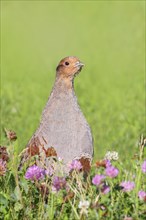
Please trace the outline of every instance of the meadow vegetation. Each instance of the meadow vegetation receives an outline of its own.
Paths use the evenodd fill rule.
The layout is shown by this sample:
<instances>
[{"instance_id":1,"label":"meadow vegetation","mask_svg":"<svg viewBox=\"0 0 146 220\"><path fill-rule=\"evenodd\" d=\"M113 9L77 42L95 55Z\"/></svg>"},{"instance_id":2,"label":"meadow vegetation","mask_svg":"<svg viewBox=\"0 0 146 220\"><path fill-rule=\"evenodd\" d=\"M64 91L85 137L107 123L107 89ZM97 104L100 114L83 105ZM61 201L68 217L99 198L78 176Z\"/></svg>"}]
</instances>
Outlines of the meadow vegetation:
<instances>
[{"instance_id":1,"label":"meadow vegetation","mask_svg":"<svg viewBox=\"0 0 146 220\"><path fill-rule=\"evenodd\" d=\"M116 220L114 219L130 220L139 219L144 220L146 216L145 204L146 200L146 192L145 188L146 184L145 178L146 172L146 160L143 159L146 145L146 139L141 137L137 153L131 162L131 169L129 170L125 168L125 164L121 162L118 152L114 152L108 151L103 159L93 164L90 173L84 173L80 162L75 160L68 164L69 174L65 175L63 172L63 159L55 157L50 157L52 164L50 167L44 166L42 162L37 165L39 159L37 154L30 158L30 160L26 162L22 169L18 171L19 158L17 152L18 146L18 141L12 142L12 140L7 148L0 148L0 204L0 219L8 220L11 219L18 219L59 220L63 219L80 220L88 219L90 220L99 219ZM11 134L7 137L13 139ZM59 166L59 170L55 168Z\"/></svg>"},{"instance_id":2,"label":"meadow vegetation","mask_svg":"<svg viewBox=\"0 0 146 220\"><path fill-rule=\"evenodd\" d=\"M1 189L0 200L2 204L0 219L91 219L123 219L128 216L134 219L145 219L144 205L145 197L140 197L138 193L145 190L144 178L145 174L141 169L145 159L144 145L144 137L143 144L139 145L140 136L145 134L145 100L144 83L145 61L145 1L16 1L1 1L1 141L1 145L6 147L9 159L0 161ZM75 78L75 90L81 108L91 127L94 139L94 160L90 175L86 178L82 171L73 169L71 176L65 178L62 183L63 187L56 192L52 190L54 175L46 175L43 170L42 178L35 180L25 178L28 167L24 167L22 171L17 171L19 160L18 156L39 124L41 113L46 103L55 79L55 69L60 59L69 55L78 56L85 65L80 75ZM97 161L103 160L107 151L118 151L119 159L115 161L111 160L112 166L119 170L117 176L109 177L106 173L105 166L97 166ZM5 136L5 129L10 129L16 132L18 139L13 142ZM134 182L133 188L129 192L125 192L120 184L124 181ZM92 182L95 175L104 175L103 179L99 185ZM110 187L110 191L104 194L103 190L104 186ZM40 191L44 185L45 191ZM33 165L33 160L29 166Z\"/></svg>"}]
</instances>

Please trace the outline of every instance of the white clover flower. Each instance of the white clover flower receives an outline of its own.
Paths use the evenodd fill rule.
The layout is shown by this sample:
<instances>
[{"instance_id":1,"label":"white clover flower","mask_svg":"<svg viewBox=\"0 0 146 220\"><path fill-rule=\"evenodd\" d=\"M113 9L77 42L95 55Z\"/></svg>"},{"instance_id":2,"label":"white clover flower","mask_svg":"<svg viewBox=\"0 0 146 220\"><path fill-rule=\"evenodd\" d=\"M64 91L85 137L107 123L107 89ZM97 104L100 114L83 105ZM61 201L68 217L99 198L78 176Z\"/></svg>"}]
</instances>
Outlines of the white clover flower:
<instances>
[{"instance_id":1,"label":"white clover flower","mask_svg":"<svg viewBox=\"0 0 146 220\"><path fill-rule=\"evenodd\" d=\"M118 152L114 151L108 151L105 156L105 159L110 160L118 160L119 159Z\"/></svg>"},{"instance_id":2,"label":"white clover flower","mask_svg":"<svg viewBox=\"0 0 146 220\"><path fill-rule=\"evenodd\" d=\"M114 160L118 160L119 159L118 152L114 151L112 153L112 159Z\"/></svg>"},{"instance_id":3,"label":"white clover flower","mask_svg":"<svg viewBox=\"0 0 146 220\"><path fill-rule=\"evenodd\" d=\"M87 216L88 212L88 209L90 204L89 201L85 200L81 201L80 201L78 206L81 210L80 212L81 216L82 214L86 214Z\"/></svg>"},{"instance_id":4,"label":"white clover flower","mask_svg":"<svg viewBox=\"0 0 146 220\"><path fill-rule=\"evenodd\" d=\"M59 157L58 156L58 161L61 162L63 162L63 158Z\"/></svg>"},{"instance_id":5,"label":"white clover flower","mask_svg":"<svg viewBox=\"0 0 146 220\"><path fill-rule=\"evenodd\" d=\"M109 150L105 155L105 157L104 158L108 160L111 160L111 152Z\"/></svg>"}]
</instances>

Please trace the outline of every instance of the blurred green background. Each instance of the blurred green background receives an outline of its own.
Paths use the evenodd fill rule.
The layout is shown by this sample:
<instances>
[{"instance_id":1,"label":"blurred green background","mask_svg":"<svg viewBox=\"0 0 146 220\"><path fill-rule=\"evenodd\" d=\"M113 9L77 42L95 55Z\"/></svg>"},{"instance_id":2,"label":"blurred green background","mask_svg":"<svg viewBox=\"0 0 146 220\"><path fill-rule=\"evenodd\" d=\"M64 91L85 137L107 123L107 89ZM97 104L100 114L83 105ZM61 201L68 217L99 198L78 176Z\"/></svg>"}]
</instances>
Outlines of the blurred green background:
<instances>
[{"instance_id":1,"label":"blurred green background","mask_svg":"<svg viewBox=\"0 0 146 220\"><path fill-rule=\"evenodd\" d=\"M145 115L144 94L145 42L145 1L1 1L1 105L2 109L1 114L1 145L8 144L4 135L3 128L15 130L18 136L20 151L24 148L33 133L39 124L41 113L46 103L54 82L55 76L55 69L59 61L64 57L70 55L78 56L86 66L75 80L75 89L79 104L91 127L94 138L95 159L102 158L107 150L114 150L118 151L121 157L125 159L134 154L140 134L145 133L144 120Z\"/></svg>"}]
</instances>

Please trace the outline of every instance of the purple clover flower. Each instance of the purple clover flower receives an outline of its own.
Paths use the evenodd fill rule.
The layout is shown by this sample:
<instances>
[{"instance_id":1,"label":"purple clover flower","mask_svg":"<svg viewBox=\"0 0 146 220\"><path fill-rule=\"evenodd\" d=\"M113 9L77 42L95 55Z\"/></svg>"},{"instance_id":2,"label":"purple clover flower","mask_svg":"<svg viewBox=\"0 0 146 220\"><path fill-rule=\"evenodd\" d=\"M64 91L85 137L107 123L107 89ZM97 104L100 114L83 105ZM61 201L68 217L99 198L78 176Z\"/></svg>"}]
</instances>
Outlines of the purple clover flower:
<instances>
[{"instance_id":1,"label":"purple clover flower","mask_svg":"<svg viewBox=\"0 0 146 220\"><path fill-rule=\"evenodd\" d=\"M45 170L36 165L32 165L34 166L29 167L26 172L25 177L27 179L34 181L35 180L39 180L43 178L44 178L45 172Z\"/></svg>"},{"instance_id":2,"label":"purple clover flower","mask_svg":"<svg viewBox=\"0 0 146 220\"><path fill-rule=\"evenodd\" d=\"M107 185L103 185L102 189L101 190L102 193L105 194L109 193L110 189L111 188Z\"/></svg>"},{"instance_id":3,"label":"purple clover flower","mask_svg":"<svg viewBox=\"0 0 146 220\"><path fill-rule=\"evenodd\" d=\"M142 172L145 173L146 173L146 159L143 163L141 169L142 167Z\"/></svg>"},{"instance_id":4,"label":"purple clover flower","mask_svg":"<svg viewBox=\"0 0 146 220\"><path fill-rule=\"evenodd\" d=\"M128 181L124 181L119 185L123 187L122 191L127 192L129 192L134 189L135 185L135 183L133 182Z\"/></svg>"},{"instance_id":5,"label":"purple clover flower","mask_svg":"<svg viewBox=\"0 0 146 220\"><path fill-rule=\"evenodd\" d=\"M61 177L55 176L53 180L53 188L52 186L53 191L57 192L56 191L58 192L60 189L65 188L66 184L66 181L64 177Z\"/></svg>"},{"instance_id":6,"label":"purple clover flower","mask_svg":"<svg viewBox=\"0 0 146 220\"><path fill-rule=\"evenodd\" d=\"M113 166L108 166L105 170L107 176L111 177L112 178L116 177L118 175L119 171L118 169Z\"/></svg>"},{"instance_id":7,"label":"purple clover flower","mask_svg":"<svg viewBox=\"0 0 146 220\"><path fill-rule=\"evenodd\" d=\"M98 175L98 174L94 176L92 180L92 183L97 186L101 184L102 180L106 178L105 177L104 175Z\"/></svg>"},{"instance_id":8,"label":"purple clover flower","mask_svg":"<svg viewBox=\"0 0 146 220\"><path fill-rule=\"evenodd\" d=\"M54 171L53 167L50 166L46 168L48 169L45 170L45 174L51 176L53 175Z\"/></svg>"},{"instance_id":9,"label":"purple clover flower","mask_svg":"<svg viewBox=\"0 0 146 220\"><path fill-rule=\"evenodd\" d=\"M146 192L141 190L141 191L138 192L138 196L140 200L146 200Z\"/></svg>"},{"instance_id":10,"label":"purple clover flower","mask_svg":"<svg viewBox=\"0 0 146 220\"><path fill-rule=\"evenodd\" d=\"M76 170L78 171L82 169L82 165L80 161L76 160L73 160L69 165L69 171Z\"/></svg>"},{"instance_id":11,"label":"purple clover flower","mask_svg":"<svg viewBox=\"0 0 146 220\"><path fill-rule=\"evenodd\" d=\"M111 166L111 161L107 159L106 158L105 163L106 168Z\"/></svg>"}]
</instances>

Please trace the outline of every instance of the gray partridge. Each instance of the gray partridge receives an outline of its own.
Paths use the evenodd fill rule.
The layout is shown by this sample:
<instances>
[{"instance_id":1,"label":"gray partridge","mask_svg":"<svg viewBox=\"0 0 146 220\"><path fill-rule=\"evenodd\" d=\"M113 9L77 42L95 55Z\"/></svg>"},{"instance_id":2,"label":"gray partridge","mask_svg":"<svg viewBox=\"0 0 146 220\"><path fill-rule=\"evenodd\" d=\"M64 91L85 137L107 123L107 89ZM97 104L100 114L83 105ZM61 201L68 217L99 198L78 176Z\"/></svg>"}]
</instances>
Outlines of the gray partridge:
<instances>
[{"instance_id":1,"label":"gray partridge","mask_svg":"<svg viewBox=\"0 0 146 220\"><path fill-rule=\"evenodd\" d=\"M27 146L27 150L23 156L21 162L21 166L27 158L28 154L32 156L39 153L41 145L47 156L56 156L62 158L65 165L76 159L80 161L83 167L83 171L89 171L93 155L93 144L91 131L89 126L78 104L77 99L75 95L74 88L74 78L81 70L84 65L78 58L73 56L69 56L61 60L56 69L56 79L51 93L45 108L42 114L42 118L40 124L38 128L30 140Z\"/></svg>"}]
</instances>

